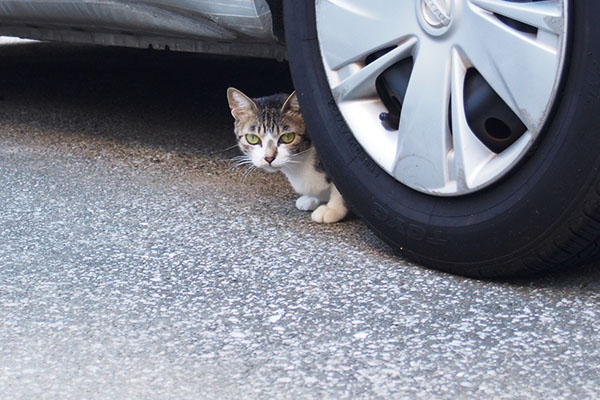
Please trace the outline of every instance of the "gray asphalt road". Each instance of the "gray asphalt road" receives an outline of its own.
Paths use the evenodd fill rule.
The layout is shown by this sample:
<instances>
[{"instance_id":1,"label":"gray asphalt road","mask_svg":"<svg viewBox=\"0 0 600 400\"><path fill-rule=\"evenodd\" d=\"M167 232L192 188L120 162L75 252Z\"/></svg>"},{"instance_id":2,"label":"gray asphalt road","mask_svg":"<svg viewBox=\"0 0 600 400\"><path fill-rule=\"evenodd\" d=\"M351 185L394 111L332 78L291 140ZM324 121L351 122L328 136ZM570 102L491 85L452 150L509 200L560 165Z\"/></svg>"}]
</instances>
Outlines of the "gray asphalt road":
<instances>
[{"instance_id":1,"label":"gray asphalt road","mask_svg":"<svg viewBox=\"0 0 600 400\"><path fill-rule=\"evenodd\" d=\"M232 84L256 96L291 87L285 64L131 50L27 44L0 48L0 399L146 398L151 399L480 399L597 399L600 395L600 269L593 265L529 281L487 282L454 277L412 265L385 246L357 219L331 226L316 225L293 205L295 197L282 177L231 168L233 138L224 89Z\"/></svg>"}]
</instances>

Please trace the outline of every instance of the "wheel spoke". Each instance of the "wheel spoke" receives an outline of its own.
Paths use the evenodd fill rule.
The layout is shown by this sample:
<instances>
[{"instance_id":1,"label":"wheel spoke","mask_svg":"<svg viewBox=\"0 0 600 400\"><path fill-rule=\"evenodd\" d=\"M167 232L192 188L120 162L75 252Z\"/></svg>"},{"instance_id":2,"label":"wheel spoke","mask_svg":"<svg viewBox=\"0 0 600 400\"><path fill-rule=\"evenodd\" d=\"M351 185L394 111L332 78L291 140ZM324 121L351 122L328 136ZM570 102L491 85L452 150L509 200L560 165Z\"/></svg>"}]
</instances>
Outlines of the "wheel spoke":
<instances>
[{"instance_id":1,"label":"wheel spoke","mask_svg":"<svg viewBox=\"0 0 600 400\"><path fill-rule=\"evenodd\" d=\"M457 190L467 190L475 187L475 180L479 171L494 157L494 153L489 150L484 144L480 142L469 126L466 117L464 104L464 85L467 67L458 52L454 50L452 56L452 79L451 93L452 134L454 153L454 174L457 185Z\"/></svg>"},{"instance_id":2,"label":"wheel spoke","mask_svg":"<svg viewBox=\"0 0 600 400\"><path fill-rule=\"evenodd\" d=\"M376 94L376 90L375 83L378 76L388 68L399 61L410 56L413 49L417 42L416 38L411 38L396 48L377 59L344 80L332 89L334 97L339 101L352 100L369 97Z\"/></svg>"},{"instance_id":3,"label":"wheel spoke","mask_svg":"<svg viewBox=\"0 0 600 400\"><path fill-rule=\"evenodd\" d=\"M396 178L412 187L424 187L435 190L441 190L446 184L448 180L448 153L451 147L448 123L448 116L450 85L450 72L451 66L449 54L442 48L431 44L427 46L421 46L415 58L415 62L408 86L402 109L399 130L399 140L393 174Z\"/></svg>"},{"instance_id":4,"label":"wheel spoke","mask_svg":"<svg viewBox=\"0 0 600 400\"><path fill-rule=\"evenodd\" d=\"M324 57L331 69L337 70L354 62L359 61L378 50L399 44L413 32L415 27L414 14L414 5L412 1L400 1L374 0L367 2L360 0L323 0L317 3L317 23L320 34L320 43Z\"/></svg>"},{"instance_id":5,"label":"wheel spoke","mask_svg":"<svg viewBox=\"0 0 600 400\"><path fill-rule=\"evenodd\" d=\"M466 13L465 29L462 31L461 46L468 59L496 92L519 117L529 130L535 133L541 128L555 82L560 57L557 50L537 41L529 35L517 31L503 24L494 16L485 12ZM485 35L480 34L485 31Z\"/></svg>"},{"instance_id":6,"label":"wheel spoke","mask_svg":"<svg viewBox=\"0 0 600 400\"><path fill-rule=\"evenodd\" d=\"M558 34L562 33L564 26L564 20L561 7L558 0L553 0L529 3L520 3L510 2L503 0L471 0L472 3L487 11L501 15L544 30Z\"/></svg>"}]
</instances>

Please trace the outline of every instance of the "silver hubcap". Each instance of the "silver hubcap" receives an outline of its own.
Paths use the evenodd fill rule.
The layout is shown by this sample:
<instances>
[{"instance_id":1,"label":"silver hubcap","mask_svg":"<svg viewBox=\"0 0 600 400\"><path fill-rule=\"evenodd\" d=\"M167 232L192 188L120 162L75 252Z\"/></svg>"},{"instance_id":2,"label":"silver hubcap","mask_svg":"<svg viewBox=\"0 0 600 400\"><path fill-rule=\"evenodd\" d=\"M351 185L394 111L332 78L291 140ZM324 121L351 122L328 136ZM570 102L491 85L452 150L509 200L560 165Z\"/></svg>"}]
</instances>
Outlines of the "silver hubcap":
<instances>
[{"instance_id":1,"label":"silver hubcap","mask_svg":"<svg viewBox=\"0 0 600 400\"><path fill-rule=\"evenodd\" d=\"M316 0L317 30L323 62L334 99L352 132L366 152L388 173L405 185L431 195L452 196L474 192L494 182L513 168L537 138L548 116L558 88L563 67L567 32L567 0ZM390 103L383 92L396 86L404 86L401 95L386 96L399 105L396 125L382 124L381 115L392 114ZM406 60L411 60L405 83L388 73ZM504 118L512 119L524 128L515 135ZM494 109L506 108L502 117L496 117ZM474 75L479 76L480 88L471 83Z\"/></svg>"}]
</instances>

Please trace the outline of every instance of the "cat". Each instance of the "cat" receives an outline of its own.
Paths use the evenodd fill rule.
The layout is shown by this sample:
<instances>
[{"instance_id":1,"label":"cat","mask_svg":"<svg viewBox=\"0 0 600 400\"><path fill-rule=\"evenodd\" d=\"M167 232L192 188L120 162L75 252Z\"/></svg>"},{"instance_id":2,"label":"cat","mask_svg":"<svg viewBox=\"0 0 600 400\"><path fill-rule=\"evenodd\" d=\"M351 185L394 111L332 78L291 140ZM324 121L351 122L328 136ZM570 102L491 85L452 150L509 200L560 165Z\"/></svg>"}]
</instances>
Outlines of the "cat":
<instances>
[{"instance_id":1,"label":"cat","mask_svg":"<svg viewBox=\"0 0 600 400\"><path fill-rule=\"evenodd\" d=\"M313 221L320 223L334 223L343 219L349 212L340 193L325 173L306 129L295 90L292 94L278 94L257 98L250 98L236 88L228 88L227 97L234 120L234 132L238 141L238 145L247 161L267 172L282 172L287 178L294 190L301 195L296 202L296 206L299 210L312 211L311 217Z\"/></svg>"}]
</instances>

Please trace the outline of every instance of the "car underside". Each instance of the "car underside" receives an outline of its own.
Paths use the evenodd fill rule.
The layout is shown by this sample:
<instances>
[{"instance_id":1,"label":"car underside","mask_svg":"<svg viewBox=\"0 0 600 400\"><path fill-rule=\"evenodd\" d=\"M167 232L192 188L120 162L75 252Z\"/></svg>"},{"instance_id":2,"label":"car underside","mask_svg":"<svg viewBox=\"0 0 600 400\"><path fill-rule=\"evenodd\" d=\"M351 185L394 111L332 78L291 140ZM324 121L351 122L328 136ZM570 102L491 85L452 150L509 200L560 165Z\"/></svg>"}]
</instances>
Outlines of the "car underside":
<instances>
[{"instance_id":1,"label":"car underside","mask_svg":"<svg viewBox=\"0 0 600 400\"><path fill-rule=\"evenodd\" d=\"M24 0L0 0L0 35L52 41L173 50L179 51L238 55L281 59L285 58L285 47L278 36L281 12L277 12L279 5L271 1L272 8L266 0L224 0L218 1L170 0L137 0L131 1L109 0L64 0L48 1ZM278 16L274 30L273 14Z\"/></svg>"}]
</instances>

